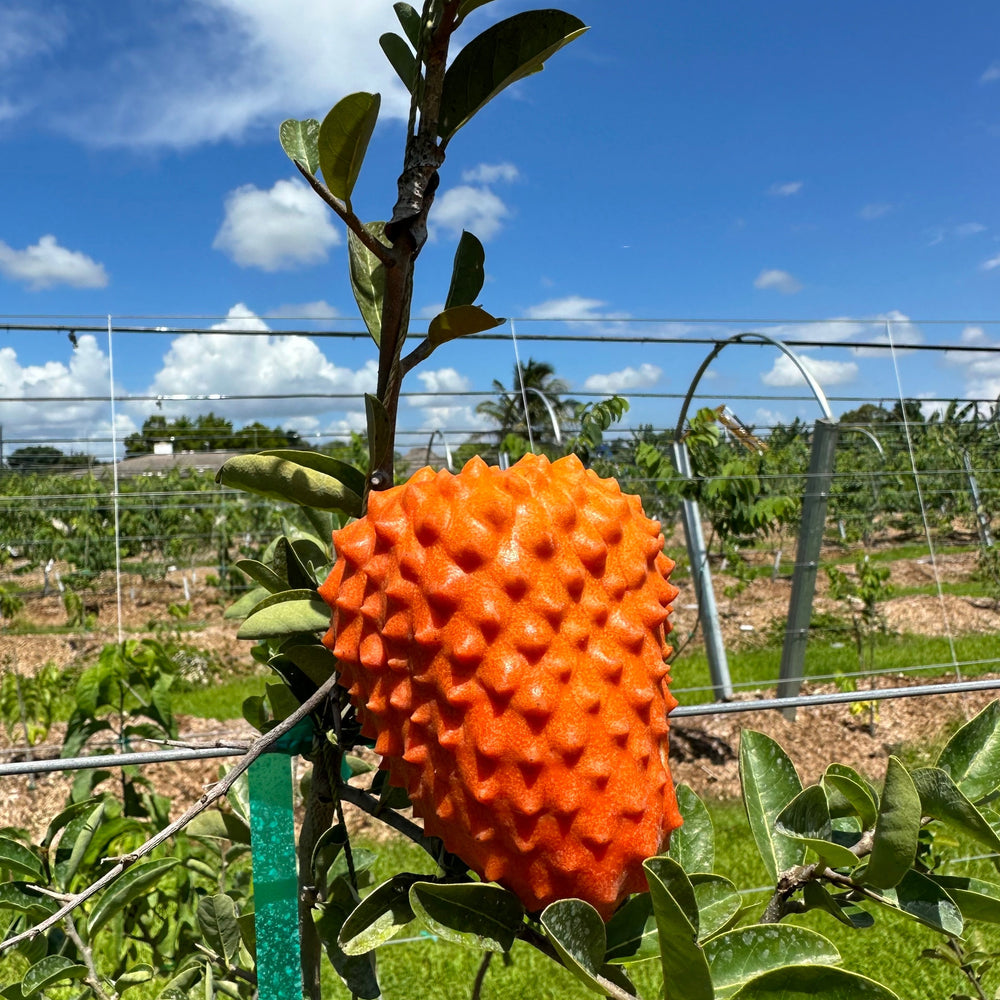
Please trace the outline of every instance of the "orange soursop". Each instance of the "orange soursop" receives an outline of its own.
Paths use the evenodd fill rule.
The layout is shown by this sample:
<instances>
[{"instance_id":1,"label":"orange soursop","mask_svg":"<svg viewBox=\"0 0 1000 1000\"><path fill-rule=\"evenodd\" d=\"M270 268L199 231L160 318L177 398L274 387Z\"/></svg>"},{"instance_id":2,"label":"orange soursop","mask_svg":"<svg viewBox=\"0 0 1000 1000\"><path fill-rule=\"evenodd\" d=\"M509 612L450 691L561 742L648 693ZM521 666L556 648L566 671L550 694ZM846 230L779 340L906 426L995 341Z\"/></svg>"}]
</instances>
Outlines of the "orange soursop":
<instances>
[{"instance_id":1,"label":"orange soursop","mask_svg":"<svg viewBox=\"0 0 1000 1000\"><path fill-rule=\"evenodd\" d=\"M606 919L626 895L646 888L641 862L662 851L680 821L667 759L668 713L676 703L668 691L667 618L677 591L667 580L674 563L663 554L660 525L644 516L639 500L569 457L553 462L530 454L505 471L473 458L458 475L424 468L403 485L370 495L367 515L333 534L339 561L319 592L334 610L325 642L334 652L366 735L374 739L392 783L406 788L426 830L483 877L511 888L531 912L566 896L587 899Z\"/></svg>"}]
</instances>

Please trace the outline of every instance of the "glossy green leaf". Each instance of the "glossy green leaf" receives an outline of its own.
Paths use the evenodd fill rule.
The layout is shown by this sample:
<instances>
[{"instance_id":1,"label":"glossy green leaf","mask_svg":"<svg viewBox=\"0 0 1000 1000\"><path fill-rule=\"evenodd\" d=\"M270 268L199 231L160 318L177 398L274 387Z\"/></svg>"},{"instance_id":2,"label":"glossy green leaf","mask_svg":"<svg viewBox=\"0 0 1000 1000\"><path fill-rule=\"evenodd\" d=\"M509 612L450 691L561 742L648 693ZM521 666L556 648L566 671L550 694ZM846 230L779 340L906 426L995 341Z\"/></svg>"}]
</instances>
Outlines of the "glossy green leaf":
<instances>
[{"instance_id":1,"label":"glossy green leaf","mask_svg":"<svg viewBox=\"0 0 1000 1000\"><path fill-rule=\"evenodd\" d=\"M115 989L120 995L126 991L151 981L155 976L155 971L152 966L144 963L132 966L115 980Z\"/></svg>"},{"instance_id":2,"label":"glossy green leaf","mask_svg":"<svg viewBox=\"0 0 1000 1000\"><path fill-rule=\"evenodd\" d=\"M308 449L269 449L257 453L257 454L286 460L331 477L341 482L350 490L360 496L366 486L364 473L353 465L317 451Z\"/></svg>"},{"instance_id":3,"label":"glossy green leaf","mask_svg":"<svg viewBox=\"0 0 1000 1000\"><path fill-rule=\"evenodd\" d=\"M889 756L886 778L879 806L872 849L863 876L865 882L882 889L888 889L898 884L914 863L921 824L921 807L919 795L911 777L896 756Z\"/></svg>"},{"instance_id":4,"label":"glossy green leaf","mask_svg":"<svg viewBox=\"0 0 1000 1000\"><path fill-rule=\"evenodd\" d=\"M308 119L301 121L291 119L283 122L279 129L279 137L282 148L291 160L306 169L310 175L315 175L320 168L320 161L318 148L320 125L317 119Z\"/></svg>"},{"instance_id":5,"label":"glossy green leaf","mask_svg":"<svg viewBox=\"0 0 1000 1000\"><path fill-rule=\"evenodd\" d=\"M697 873L690 876L693 887L699 915L699 940L703 941L726 928L741 909L742 899L734 883L725 877L713 874Z\"/></svg>"},{"instance_id":6,"label":"glossy green leaf","mask_svg":"<svg viewBox=\"0 0 1000 1000\"><path fill-rule=\"evenodd\" d=\"M948 893L959 907L965 921L980 920L992 923L1000 923L1000 885L976 878L961 876L929 875L931 879Z\"/></svg>"},{"instance_id":7,"label":"glossy green leaf","mask_svg":"<svg viewBox=\"0 0 1000 1000\"><path fill-rule=\"evenodd\" d=\"M0 910L13 910L27 915L30 922L38 922L57 910L59 905L52 897L40 895L36 889L35 884L19 880L0 883Z\"/></svg>"},{"instance_id":8,"label":"glossy green leaf","mask_svg":"<svg viewBox=\"0 0 1000 1000\"><path fill-rule=\"evenodd\" d=\"M605 925L597 911L589 904L579 899L563 899L553 903L544 909L540 917L542 927L565 967L590 990L605 996L616 997L634 995L628 984L623 985L617 967L603 965L606 948Z\"/></svg>"},{"instance_id":9,"label":"glossy green leaf","mask_svg":"<svg viewBox=\"0 0 1000 1000\"><path fill-rule=\"evenodd\" d=\"M651 896L647 892L631 896L612 916L606 926L607 947L605 961L612 963L625 964L659 957L659 943Z\"/></svg>"},{"instance_id":10,"label":"glossy green leaf","mask_svg":"<svg viewBox=\"0 0 1000 1000\"><path fill-rule=\"evenodd\" d=\"M459 20L464 19L468 14L477 9L492 1L493 0L465 0L459 5L458 16Z\"/></svg>"},{"instance_id":11,"label":"glossy green leaf","mask_svg":"<svg viewBox=\"0 0 1000 1000\"><path fill-rule=\"evenodd\" d=\"M200 963L196 965L191 965L184 968L172 978L158 995L158 1000L194 1000L189 996L189 992L203 975L204 966Z\"/></svg>"},{"instance_id":12,"label":"glossy green leaf","mask_svg":"<svg viewBox=\"0 0 1000 1000\"><path fill-rule=\"evenodd\" d=\"M1000 835L983 814L960 790L949 774L939 768L919 768L912 772L911 776L920 798L922 812L968 834L994 852L1000 852Z\"/></svg>"},{"instance_id":13,"label":"glossy green leaf","mask_svg":"<svg viewBox=\"0 0 1000 1000\"><path fill-rule=\"evenodd\" d=\"M303 645L299 644L282 649L282 654L296 664L316 687L321 686L331 675L336 669L337 661L330 650L321 644Z\"/></svg>"},{"instance_id":14,"label":"glossy green leaf","mask_svg":"<svg viewBox=\"0 0 1000 1000\"><path fill-rule=\"evenodd\" d=\"M936 766L949 774L962 793L972 802L982 799L1000 787L1000 701L993 701L974 718L955 733L939 755Z\"/></svg>"},{"instance_id":15,"label":"glossy green leaf","mask_svg":"<svg viewBox=\"0 0 1000 1000\"><path fill-rule=\"evenodd\" d=\"M86 978L88 974L86 966L76 963L63 955L50 955L31 966L24 974L21 984L23 997L29 997L57 985Z\"/></svg>"},{"instance_id":16,"label":"glossy green leaf","mask_svg":"<svg viewBox=\"0 0 1000 1000\"><path fill-rule=\"evenodd\" d=\"M811 785L797 795L776 817L774 828L776 833L785 835L812 849L820 858L833 867L854 867L859 863L858 858L849 848L848 844L838 842L837 838L843 835L832 826L826 793L821 785ZM856 836L848 839L856 840Z\"/></svg>"},{"instance_id":17,"label":"glossy green leaf","mask_svg":"<svg viewBox=\"0 0 1000 1000\"><path fill-rule=\"evenodd\" d=\"M774 831L774 822L777 816L802 790L801 782L791 761L780 745L764 734L750 730L744 730L741 736L739 767L744 802L752 834L771 881L776 882L780 873L803 863L805 855L805 846Z\"/></svg>"},{"instance_id":18,"label":"glossy green leaf","mask_svg":"<svg viewBox=\"0 0 1000 1000\"><path fill-rule=\"evenodd\" d=\"M463 230L459 243L454 256L451 279L445 306L446 311L456 306L473 305L483 286L485 278L485 252L482 244L476 236L470 232Z\"/></svg>"},{"instance_id":19,"label":"glossy green leaf","mask_svg":"<svg viewBox=\"0 0 1000 1000\"><path fill-rule=\"evenodd\" d=\"M247 592L225 610L223 617L227 620L243 620L270 592L267 588L257 586Z\"/></svg>"},{"instance_id":20,"label":"glossy green leaf","mask_svg":"<svg viewBox=\"0 0 1000 1000\"><path fill-rule=\"evenodd\" d=\"M523 12L496 23L474 38L459 52L445 74L438 133L445 143L487 103L509 85L543 68L546 59L588 30L581 20L561 11L548 9Z\"/></svg>"},{"instance_id":21,"label":"glossy green leaf","mask_svg":"<svg viewBox=\"0 0 1000 1000\"><path fill-rule=\"evenodd\" d=\"M376 1000L381 994L376 973L374 955L370 953L363 955L346 955L339 945L339 932L349 912L356 903L356 898L350 906L346 900L332 899L312 910L320 939L337 973L347 986L351 996L365 1000Z\"/></svg>"},{"instance_id":22,"label":"glossy green leaf","mask_svg":"<svg viewBox=\"0 0 1000 1000\"><path fill-rule=\"evenodd\" d=\"M236 844L250 845L250 828L243 818L234 812L214 808L205 810L193 819L185 829L190 835L210 839L228 840Z\"/></svg>"},{"instance_id":23,"label":"glossy green leaf","mask_svg":"<svg viewBox=\"0 0 1000 1000\"><path fill-rule=\"evenodd\" d=\"M373 950L393 937L413 920L415 915L409 901L409 889L422 877L407 873L399 873L377 887L361 901L348 917L340 931L339 943L346 955L359 955Z\"/></svg>"},{"instance_id":24,"label":"glossy green leaf","mask_svg":"<svg viewBox=\"0 0 1000 1000\"><path fill-rule=\"evenodd\" d=\"M379 38L380 45L388 60L408 91L412 94L416 88L419 77L416 57L410 46L404 38L392 32L386 32Z\"/></svg>"},{"instance_id":25,"label":"glossy green leaf","mask_svg":"<svg viewBox=\"0 0 1000 1000\"><path fill-rule=\"evenodd\" d=\"M55 840L57 834L73 820L85 812L93 809L102 799L95 797L74 803L60 812L49 822L46 833L42 843L43 848L48 849Z\"/></svg>"},{"instance_id":26,"label":"glossy green leaf","mask_svg":"<svg viewBox=\"0 0 1000 1000\"><path fill-rule=\"evenodd\" d=\"M852 806L865 828L875 825L877 814L877 802L867 782L853 769L845 765L833 763L828 766L823 778L824 785L839 792Z\"/></svg>"},{"instance_id":27,"label":"glossy green leaf","mask_svg":"<svg viewBox=\"0 0 1000 1000\"><path fill-rule=\"evenodd\" d=\"M348 251L351 286L359 310L376 345L380 343L383 303L385 292L385 268L381 261L362 242L353 231L348 230ZM385 244L385 222L378 221L365 224L364 228L376 239Z\"/></svg>"},{"instance_id":28,"label":"glossy green leaf","mask_svg":"<svg viewBox=\"0 0 1000 1000\"><path fill-rule=\"evenodd\" d=\"M326 510L338 510L353 516L360 516L362 498L341 480L310 466L318 463L310 460L310 465L276 454L259 453L237 456L227 461L217 473L216 481L222 485L301 506L311 506Z\"/></svg>"},{"instance_id":29,"label":"glossy green leaf","mask_svg":"<svg viewBox=\"0 0 1000 1000\"><path fill-rule=\"evenodd\" d=\"M489 883L439 883L418 881L409 888L409 903L415 915L419 917L433 933L446 940L480 948L485 951L509 951L524 918L523 906L513 893L497 885Z\"/></svg>"},{"instance_id":30,"label":"glossy green leaf","mask_svg":"<svg viewBox=\"0 0 1000 1000\"><path fill-rule=\"evenodd\" d=\"M840 968L824 966L796 965L775 969L749 982L732 995L732 1000L804 1000L809 997L818 1000L900 1000L895 993L875 981Z\"/></svg>"},{"instance_id":31,"label":"glossy green leaf","mask_svg":"<svg viewBox=\"0 0 1000 1000\"><path fill-rule=\"evenodd\" d=\"M88 934L91 940L104 924L131 902L144 894L171 869L180 863L179 858L162 858L138 863L127 871L101 894L88 920Z\"/></svg>"},{"instance_id":32,"label":"glossy green leaf","mask_svg":"<svg viewBox=\"0 0 1000 1000\"><path fill-rule=\"evenodd\" d=\"M318 146L320 166L326 185L332 194L349 205L350 197L356 182L378 117L381 97L377 94L358 92L342 98L325 117L319 129Z\"/></svg>"},{"instance_id":33,"label":"glossy green leaf","mask_svg":"<svg viewBox=\"0 0 1000 1000\"><path fill-rule=\"evenodd\" d=\"M405 35L415 50L419 50L422 31L421 16L415 8L406 2L398 2L393 5L394 10Z\"/></svg>"},{"instance_id":34,"label":"glossy green leaf","mask_svg":"<svg viewBox=\"0 0 1000 1000\"><path fill-rule=\"evenodd\" d=\"M392 433L392 426L384 405L377 397L371 394L365 394L367 425L369 444L373 458L372 467L376 468L380 467L388 455Z\"/></svg>"},{"instance_id":35,"label":"glossy green leaf","mask_svg":"<svg viewBox=\"0 0 1000 1000\"><path fill-rule=\"evenodd\" d=\"M226 967L233 967L238 959L241 940L237 917L236 904L229 895L218 893L204 898L199 901L196 914L199 927L206 945L213 950Z\"/></svg>"},{"instance_id":36,"label":"glossy green leaf","mask_svg":"<svg viewBox=\"0 0 1000 1000\"><path fill-rule=\"evenodd\" d=\"M761 924L742 927L717 936L705 942L704 949L718 997L724 997L745 983L771 970L790 965L838 965L842 958L836 947L824 936L809 929L788 924Z\"/></svg>"},{"instance_id":37,"label":"glossy green leaf","mask_svg":"<svg viewBox=\"0 0 1000 1000\"><path fill-rule=\"evenodd\" d=\"M494 328L504 323L505 319L495 317L476 305L458 305L447 309L433 318L428 326L427 341L435 348L446 342Z\"/></svg>"},{"instance_id":38,"label":"glossy green leaf","mask_svg":"<svg viewBox=\"0 0 1000 1000\"><path fill-rule=\"evenodd\" d=\"M958 937L962 936L963 922L961 911L955 902L936 881L916 871L911 869L894 888L881 890L870 890L877 901L899 911L915 920L943 933Z\"/></svg>"},{"instance_id":39,"label":"glossy green leaf","mask_svg":"<svg viewBox=\"0 0 1000 1000\"><path fill-rule=\"evenodd\" d=\"M871 926L875 921L869 913L841 896L835 897L823 886L819 882L812 881L805 884L803 889L802 900L807 910L812 909L818 909L826 912L845 925L857 928L863 928Z\"/></svg>"},{"instance_id":40,"label":"glossy green leaf","mask_svg":"<svg viewBox=\"0 0 1000 1000\"><path fill-rule=\"evenodd\" d=\"M237 630L237 639L260 639L305 632L324 631L330 627L331 609L313 590L292 590L273 595L263 600Z\"/></svg>"},{"instance_id":41,"label":"glossy green leaf","mask_svg":"<svg viewBox=\"0 0 1000 1000\"><path fill-rule=\"evenodd\" d=\"M709 967L704 951L698 942L697 902L692 884L678 863L667 857L649 858L643 865L647 875L658 932L663 979L670 987L670 1000L713 1000L714 994Z\"/></svg>"},{"instance_id":42,"label":"glossy green leaf","mask_svg":"<svg viewBox=\"0 0 1000 1000\"><path fill-rule=\"evenodd\" d=\"M715 843L714 828L708 809L698 795L686 785L680 784L676 789L678 808L684 823L671 833L668 853L688 874L713 871L715 864Z\"/></svg>"},{"instance_id":43,"label":"glossy green leaf","mask_svg":"<svg viewBox=\"0 0 1000 1000\"><path fill-rule=\"evenodd\" d=\"M78 816L68 824L57 846L55 871L58 884L64 889L69 889L72 882L80 867L96 830L104 818L106 803L101 801L89 813Z\"/></svg>"},{"instance_id":44,"label":"glossy green leaf","mask_svg":"<svg viewBox=\"0 0 1000 1000\"><path fill-rule=\"evenodd\" d=\"M276 593L289 589L289 582L279 576L269 567L257 560L249 559L242 559L234 562L234 568L241 572L264 588L270 593Z\"/></svg>"},{"instance_id":45,"label":"glossy green leaf","mask_svg":"<svg viewBox=\"0 0 1000 1000\"><path fill-rule=\"evenodd\" d=\"M40 858L31 850L23 844L5 837L0 836L0 867L14 874L37 878L42 876L42 864Z\"/></svg>"}]
</instances>

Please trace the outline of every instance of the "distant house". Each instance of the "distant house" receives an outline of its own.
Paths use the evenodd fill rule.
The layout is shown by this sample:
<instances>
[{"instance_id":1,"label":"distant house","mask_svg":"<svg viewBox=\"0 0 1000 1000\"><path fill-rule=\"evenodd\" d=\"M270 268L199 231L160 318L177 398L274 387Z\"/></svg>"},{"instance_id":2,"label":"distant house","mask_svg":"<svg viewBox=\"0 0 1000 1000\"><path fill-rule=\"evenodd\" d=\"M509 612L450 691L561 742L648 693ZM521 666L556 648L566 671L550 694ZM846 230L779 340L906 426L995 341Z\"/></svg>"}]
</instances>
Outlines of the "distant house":
<instances>
[{"instance_id":1,"label":"distant house","mask_svg":"<svg viewBox=\"0 0 1000 1000\"><path fill-rule=\"evenodd\" d=\"M147 476L162 476L173 470L180 470L215 473L229 459L240 453L232 451L190 451L174 452L172 442L155 442L153 453L124 458L118 465L118 475L126 477Z\"/></svg>"}]
</instances>

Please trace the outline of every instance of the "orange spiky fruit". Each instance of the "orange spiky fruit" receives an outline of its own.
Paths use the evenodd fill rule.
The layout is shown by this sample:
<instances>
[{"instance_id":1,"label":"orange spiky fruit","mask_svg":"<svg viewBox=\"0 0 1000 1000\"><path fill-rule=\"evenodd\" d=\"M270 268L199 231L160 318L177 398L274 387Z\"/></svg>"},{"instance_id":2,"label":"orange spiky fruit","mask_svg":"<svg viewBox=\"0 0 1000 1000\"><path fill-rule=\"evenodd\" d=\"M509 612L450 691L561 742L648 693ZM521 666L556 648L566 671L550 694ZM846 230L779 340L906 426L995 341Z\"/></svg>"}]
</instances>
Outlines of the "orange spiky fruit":
<instances>
[{"instance_id":1,"label":"orange spiky fruit","mask_svg":"<svg viewBox=\"0 0 1000 1000\"><path fill-rule=\"evenodd\" d=\"M333 534L339 559L319 592L334 611L325 641L338 659L342 680L393 784L405 787L427 834L435 836L483 878L506 885L533 912L560 898L582 897L607 918L626 895L646 888L641 861L662 851L680 821L667 759L668 713L676 703L668 692L667 618L677 591L667 580L674 563L662 553L660 525L644 516L638 497L623 494L615 480L602 480L573 456L553 462L530 454L505 471L473 458L458 475L424 468L403 485L369 495L367 515Z\"/></svg>"}]
</instances>

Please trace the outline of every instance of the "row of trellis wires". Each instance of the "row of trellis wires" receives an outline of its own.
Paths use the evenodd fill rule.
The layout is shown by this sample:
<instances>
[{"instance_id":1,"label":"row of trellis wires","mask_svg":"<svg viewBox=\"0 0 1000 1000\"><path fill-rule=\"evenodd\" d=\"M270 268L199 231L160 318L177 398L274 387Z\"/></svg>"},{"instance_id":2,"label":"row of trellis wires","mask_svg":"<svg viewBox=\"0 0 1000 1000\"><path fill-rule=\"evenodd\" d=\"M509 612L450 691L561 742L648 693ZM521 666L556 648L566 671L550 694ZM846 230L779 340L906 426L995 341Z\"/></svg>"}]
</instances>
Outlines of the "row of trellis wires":
<instances>
[{"instance_id":1,"label":"row of trellis wires","mask_svg":"<svg viewBox=\"0 0 1000 1000\"><path fill-rule=\"evenodd\" d=\"M206 596L224 603L238 586L230 565L239 555L257 555L282 526L277 505L214 488L212 473L222 458L175 441L180 453L162 460L108 463L123 454L115 408L138 419L142 414L218 411L238 422L263 406L271 412L292 394L257 392L120 393L110 368L113 341L121 355L151 334L179 338L272 336L264 331L116 328L107 323L108 390L70 396L22 395L0 398L5 454L24 460L0 473L0 567L5 719L18 762L0 764L0 776L220 756L240 752L228 747L159 749L149 753L124 753L121 741L92 750L117 750L112 761L84 756L42 762L46 748L22 745L29 732L23 690L44 649L72 674L73 647L84 647L83 659L106 643L211 616ZM938 401L930 412L906 400L894 350L891 357L899 393L881 399L827 395L840 412L851 410L841 426L826 505L826 562L836 563L810 632L805 670L811 682L836 682L795 698L709 701L710 685L680 680L675 689L684 702L675 717L857 701L863 683L865 701L990 689L998 655L964 653L953 600L997 603L994 512L1000 508L1000 434L995 401ZM807 490L812 401L808 395L734 392L731 383L699 389L688 440L695 462L695 480L686 482L665 465L673 438L671 422L685 393L685 376L674 366L670 393L632 389L630 417L589 458L603 474L614 474L643 497L647 510L672 525L682 499L697 497L722 598L766 576L781 596L795 568L797 522ZM293 987L294 855L291 821L291 780L279 756L260 760L250 769L262 995L281 995ZM929 601L948 652L927 663L925 644L912 659L883 668L877 655L864 660L866 633L886 627L884 613L892 597L885 578L865 571L895 550L926 568ZM409 397L432 421L401 428L411 462L446 461L471 448L493 458L497 447L472 418L476 403L494 397L496 389L471 389L451 370ZM536 334L522 328L520 340L556 353L612 351L634 350L621 372L634 386L650 375L652 352L669 343L674 359L685 350L692 366L724 336L665 336L662 331ZM104 454L105 463L65 471L30 467L32 446L55 446ZM778 640L764 672L739 673L732 687L766 691L775 686L784 609L780 597L768 633ZM22 421L27 408L77 412L72 435ZM678 614L680 639L707 626L689 587ZM74 350L94 350L99 330L50 324L44 332L72 335ZM315 409L348 404L358 393L330 391L297 395ZM753 518L755 502L788 500L760 508L767 517L749 538L733 511ZM756 404L758 411L785 407L803 414L790 419L740 420ZM589 380L571 395L585 401L607 395L611 381ZM855 665L829 670L831 653L853 643L859 650ZM760 643L759 628L743 625L753 641L731 641L730 662ZM308 442L327 445L344 431L331 426ZM947 683L922 684L904 675L954 677ZM964 590L949 575L949 560L962 565ZM803 336L798 350L836 349ZM887 686L873 686L879 673L891 673ZM684 538L675 530L671 543L682 552ZM80 412L92 421L81 434ZM197 643L197 628L184 634Z\"/></svg>"}]
</instances>

